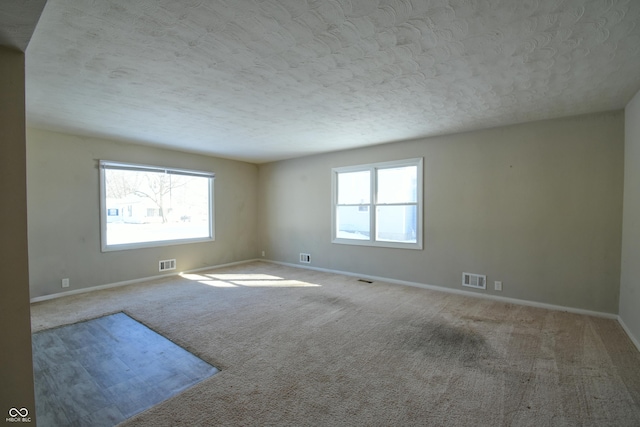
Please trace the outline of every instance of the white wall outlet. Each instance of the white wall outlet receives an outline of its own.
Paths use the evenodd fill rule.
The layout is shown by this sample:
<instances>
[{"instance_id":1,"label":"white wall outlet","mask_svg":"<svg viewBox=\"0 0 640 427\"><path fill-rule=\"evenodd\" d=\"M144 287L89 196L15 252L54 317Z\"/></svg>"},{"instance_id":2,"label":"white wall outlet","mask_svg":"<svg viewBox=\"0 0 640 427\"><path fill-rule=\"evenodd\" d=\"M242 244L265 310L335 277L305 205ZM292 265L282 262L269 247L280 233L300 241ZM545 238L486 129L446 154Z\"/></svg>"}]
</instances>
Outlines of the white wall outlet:
<instances>
[{"instance_id":1,"label":"white wall outlet","mask_svg":"<svg viewBox=\"0 0 640 427\"><path fill-rule=\"evenodd\" d=\"M68 288L70 285L69 278L63 278L62 281L62 288Z\"/></svg>"},{"instance_id":2,"label":"white wall outlet","mask_svg":"<svg viewBox=\"0 0 640 427\"><path fill-rule=\"evenodd\" d=\"M300 262L303 263L311 263L310 258L310 254L304 253L300 253Z\"/></svg>"},{"instance_id":3,"label":"white wall outlet","mask_svg":"<svg viewBox=\"0 0 640 427\"><path fill-rule=\"evenodd\" d=\"M265 251L262 251L261 254L262 257L265 257Z\"/></svg>"},{"instance_id":4,"label":"white wall outlet","mask_svg":"<svg viewBox=\"0 0 640 427\"><path fill-rule=\"evenodd\" d=\"M500 281L495 281L494 284L494 289L497 291L502 291L502 282Z\"/></svg>"}]
</instances>

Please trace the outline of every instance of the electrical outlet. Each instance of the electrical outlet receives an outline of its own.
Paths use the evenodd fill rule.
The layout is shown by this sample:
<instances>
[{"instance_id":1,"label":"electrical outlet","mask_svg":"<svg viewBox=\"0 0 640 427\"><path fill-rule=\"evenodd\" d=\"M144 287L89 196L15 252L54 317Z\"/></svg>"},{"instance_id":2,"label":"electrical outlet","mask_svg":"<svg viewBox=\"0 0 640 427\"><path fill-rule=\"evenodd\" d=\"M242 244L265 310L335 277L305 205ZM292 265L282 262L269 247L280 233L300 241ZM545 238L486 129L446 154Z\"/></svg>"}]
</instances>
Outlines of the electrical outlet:
<instances>
[{"instance_id":1,"label":"electrical outlet","mask_svg":"<svg viewBox=\"0 0 640 427\"><path fill-rule=\"evenodd\" d=\"M69 278L63 278L62 281L62 288L66 288L70 286Z\"/></svg>"},{"instance_id":2,"label":"electrical outlet","mask_svg":"<svg viewBox=\"0 0 640 427\"><path fill-rule=\"evenodd\" d=\"M300 262L303 263L311 263L310 258L310 254L306 253L300 253Z\"/></svg>"},{"instance_id":3,"label":"electrical outlet","mask_svg":"<svg viewBox=\"0 0 640 427\"><path fill-rule=\"evenodd\" d=\"M261 254L262 257L265 257L265 251L262 251Z\"/></svg>"},{"instance_id":4,"label":"electrical outlet","mask_svg":"<svg viewBox=\"0 0 640 427\"><path fill-rule=\"evenodd\" d=\"M494 284L494 289L497 291L502 291L502 282L500 281L495 281Z\"/></svg>"}]
</instances>

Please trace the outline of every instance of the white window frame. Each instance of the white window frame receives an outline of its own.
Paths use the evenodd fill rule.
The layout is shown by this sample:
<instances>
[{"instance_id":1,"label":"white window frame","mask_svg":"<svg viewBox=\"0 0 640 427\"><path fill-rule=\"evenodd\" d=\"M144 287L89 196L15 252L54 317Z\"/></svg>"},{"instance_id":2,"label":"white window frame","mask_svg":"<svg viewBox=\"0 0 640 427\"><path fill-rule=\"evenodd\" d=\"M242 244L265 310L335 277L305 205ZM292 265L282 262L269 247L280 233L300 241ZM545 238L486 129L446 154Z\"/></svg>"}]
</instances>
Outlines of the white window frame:
<instances>
[{"instance_id":1,"label":"white window frame","mask_svg":"<svg viewBox=\"0 0 640 427\"><path fill-rule=\"evenodd\" d=\"M409 159L333 168L332 172L332 212L331 216L332 226L332 243L351 245L423 250L423 158L413 158ZM407 243L376 240L376 215L378 206L391 206L395 205L378 203L376 199L377 193L377 170L402 167L417 166L417 199L415 203L416 209L416 242ZM370 233L369 240L337 238L337 218L338 198L338 174L343 173L356 172L369 171L371 180L370 189L370 203L362 206L369 206L370 220Z\"/></svg>"},{"instance_id":2,"label":"white window frame","mask_svg":"<svg viewBox=\"0 0 640 427\"><path fill-rule=\"evenodd\" d=\"M99 162L100 202L101 251L105 252L144 248L158 247L191 243L215 241L215 220L214 197L214 187L215 173L206 171L190 170L148 165L101 160ZM209 237L178 239L120 244L107 245L107 216L105 170L113 169L164 173L205 178L209 178Z\"/></svg>"}]
</instances>

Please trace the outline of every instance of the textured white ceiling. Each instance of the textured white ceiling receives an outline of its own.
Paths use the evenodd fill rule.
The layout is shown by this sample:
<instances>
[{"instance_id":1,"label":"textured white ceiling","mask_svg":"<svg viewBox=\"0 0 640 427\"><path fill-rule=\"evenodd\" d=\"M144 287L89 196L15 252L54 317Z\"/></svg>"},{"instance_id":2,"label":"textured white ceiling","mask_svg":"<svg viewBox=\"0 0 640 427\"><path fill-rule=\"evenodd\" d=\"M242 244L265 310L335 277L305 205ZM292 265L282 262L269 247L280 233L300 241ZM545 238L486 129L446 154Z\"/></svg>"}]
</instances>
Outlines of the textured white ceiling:
<instances>
[{"instance_id":1,"label":"textured white ceiling","mask_svg":"<svg viewBox=\"0 0 640 427\"><path fill-rule=\"evenodd\" d=\"M27 116L30 126L120 139L257 162L262 162L334 150L577 114L622 108L640 88L640 0L136 0L49 0L27 51Z\"/></svg>"}]
</instances>

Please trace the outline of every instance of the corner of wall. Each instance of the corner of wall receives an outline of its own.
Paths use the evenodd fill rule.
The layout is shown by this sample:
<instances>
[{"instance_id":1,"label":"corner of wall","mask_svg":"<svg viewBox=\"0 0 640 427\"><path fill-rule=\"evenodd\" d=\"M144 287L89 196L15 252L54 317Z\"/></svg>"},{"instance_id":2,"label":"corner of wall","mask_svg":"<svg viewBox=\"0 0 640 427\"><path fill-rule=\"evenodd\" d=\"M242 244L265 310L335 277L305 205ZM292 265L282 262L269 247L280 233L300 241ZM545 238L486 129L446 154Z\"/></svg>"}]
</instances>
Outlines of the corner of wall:
<instances>
[{"instance_id":1,"label":"corner of wall","mask_svg":"<svg viewBox=\"0 0 640 427\"><path fill-rule=\"evenodd\" d=\"M35 414L30 318L27 234L26 161L25 132L25 98L24 94L25 58L24 53L0 47L0 127L2 131L2 143L0 143L0 188L3 206L10 206L10 209L0 209L0 255L9 267L3 270L3 283L0 294L0 323L3 327L0 334L3 350L0 354L0 410L5 411L15 405L27 408L30 414Z\"/></svg>"},{"instance_id":2,"label":"corner of wall","mask_svg":"<svg viewBox=\"0 0 640 427\"><path fill-rule=\"evenodd\" d=\"M621 269L619 312L619 321L636 346L640 349L640 303L640 282L636 279L640 274L640 223L636 220L640 215L640 92L638 92L625 108L625 152L624 175L623 215L622 238Z\"/></svg>"}]
</instances>

